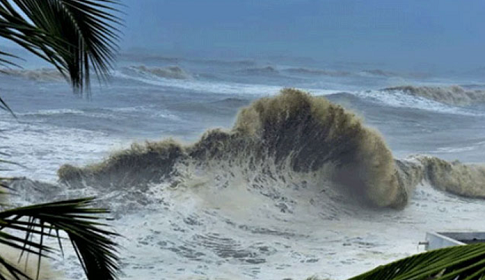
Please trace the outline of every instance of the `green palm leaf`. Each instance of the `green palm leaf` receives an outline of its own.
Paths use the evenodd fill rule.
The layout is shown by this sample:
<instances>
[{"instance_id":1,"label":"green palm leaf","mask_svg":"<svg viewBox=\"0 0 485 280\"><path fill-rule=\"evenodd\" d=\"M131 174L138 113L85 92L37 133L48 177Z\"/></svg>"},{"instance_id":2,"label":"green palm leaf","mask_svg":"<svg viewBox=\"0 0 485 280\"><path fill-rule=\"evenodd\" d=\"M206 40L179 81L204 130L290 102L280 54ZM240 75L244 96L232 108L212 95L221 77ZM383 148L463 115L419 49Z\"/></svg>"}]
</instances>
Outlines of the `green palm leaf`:
<instances>
[{"instance_id":1,"label":"green palm leaf","mask_svg":"<svg viewBox=\"0 0 485 280\"><path fill-rule=\"evenodd\" d=\"M30 277L23 272L14 265L12 264L8 261L4 259L0 256L0 269L2 266L5 270L5 274L0 273L0 280L5 280L12 279L19 280L30 279Z\"/></svg>"},{"instance_id":2,"label":"green palm leaf","mask_svg":"<svg viewBox=\"0 0 485 280\"><path fill-rule=\"evenodd\" d=\"M90 86L90 70L93 69L100 80L106 80L113 62L117 48L120 20L117 16L112 14L118 11L113 7L118 2L115 0L0 0L0 36L12 41L55 66L71 83L74 89L82 91ZM11 64L12 55L5 52L0 52L0 64Z\"/></svg>"},{"instance_id":3,"label":"green palm leaf","mask_svg":"<svg viewBox=\"0 0 485 280\"><path fill-rule=\"evenodd\" d=\"M118 0L0 0L0 36L15 43L48 62L59 70L77 92L83 92L90 87L91 68L102 82L107 79L117 48L120 20L116 15ZM116 244L109 239L117 235L113 232L103 229L105 225L98 222L100 215L107 213L104 209L90 208L92 198L87 198L11 209L0 212L0 243L20 250L24 253L39 255L39 270L41 258L50 256L54 249L44 245L45 238L57 238L62 252L62 244L59 231L65 232L75 250L89 280L98 279L115 279L118 268L118 258L116 254ZM15 279L31 279L3 256L0 251L0 280ZM19 58L5 51L0 51L0 66L19 66L11 61ZM4 178L0 178L0 211L9 207L2 198L8 188ZM14 114L8 105L0 97L0 108ZM12 162L0 160L3 164ZM22 232L26 237L19 237Z\"/></svg>"},{"instance_id":4,"label":"green palm leaf","mask_svg":"<svg viewBox=\"0 0 485 280\"><path fill-rule=\"evenodd\" d=\"M91 207L93 197L80 199L36 205L12 209L0 212L0 244L6 245L21 250L26 253L34 254L43 257L48 257L55 249L44 244L46 238L57 238L62 252L62 245L59 231L65 232L73 247L89 280L102 279L108 280L117 279L116 273L118 269L118 257L116 253L116 244L110 239L118 235L103 228L107 225L99 222L101 214L109 213L105 210ZM20 275L19 279L26 279L24 274L14 265L2 259L0 254L0 267L3 266L14 279ZM6 229L18 233L22 233L26 236L22 238L17 234L10 234L5 232ZM39 269L41 258L39 258ZM5 276L0 275L0 279Z\"/></svg>"},{"instance_id":5,"label":"green palm leaf","mask_svg":"<svg viewBox=\"0 0 485 280\"><path fill-rule=\"evenodd\" d=\"M479 243L477 244L451 247L432 251L412 256L377 268L359 276L354 277L348 280L427 280L431 279L442 280L474 280L485 279L485 243Z\"/></svg>"}]
</instances>

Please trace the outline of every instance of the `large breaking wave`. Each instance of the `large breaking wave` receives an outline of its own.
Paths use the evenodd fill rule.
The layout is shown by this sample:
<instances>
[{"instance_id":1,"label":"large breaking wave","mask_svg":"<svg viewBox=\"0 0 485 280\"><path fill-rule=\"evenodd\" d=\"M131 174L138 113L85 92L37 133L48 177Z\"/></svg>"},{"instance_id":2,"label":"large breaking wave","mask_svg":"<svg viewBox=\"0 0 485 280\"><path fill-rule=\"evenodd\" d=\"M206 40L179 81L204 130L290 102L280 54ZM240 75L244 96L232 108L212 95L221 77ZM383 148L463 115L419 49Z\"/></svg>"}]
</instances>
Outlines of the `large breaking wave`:
<instances>
[{"instance_id":1,"label":"large breaking wave","mask_svg":"<svg viewBox=\"0 0 485 280\"><path fill-rule=\"evenodd\" d=\"M395 160L385 142L378 132L364 125L358 117L322 97L315 97L295 89L284 89L279 96L259 99L248 107L241 110L234 126L230 131L215 129L207 132L193 145L183 145L173 140L135 144L129 149L113 154L103 162L80 168L65 164L58 172L61 183L74 188L81 188L86 185L97 186L106 190L113 190L136 187L141 191L150 184L168 183L172 188L201 186L227 189L234 185L244 185L247 189L277 200L282 200L280 188L304 189L308 186L315 186L328 193L337 192L339 199L343 197L375 207L386 207L401 208L406 205L416 185L426 180L436 187L460 195L472 197L485 197L485 170L482 166L448 162L432 157L416 157L404 160ZM281 211L287 211L288 205L283 202Z\"/></svg>"}]
</instances>

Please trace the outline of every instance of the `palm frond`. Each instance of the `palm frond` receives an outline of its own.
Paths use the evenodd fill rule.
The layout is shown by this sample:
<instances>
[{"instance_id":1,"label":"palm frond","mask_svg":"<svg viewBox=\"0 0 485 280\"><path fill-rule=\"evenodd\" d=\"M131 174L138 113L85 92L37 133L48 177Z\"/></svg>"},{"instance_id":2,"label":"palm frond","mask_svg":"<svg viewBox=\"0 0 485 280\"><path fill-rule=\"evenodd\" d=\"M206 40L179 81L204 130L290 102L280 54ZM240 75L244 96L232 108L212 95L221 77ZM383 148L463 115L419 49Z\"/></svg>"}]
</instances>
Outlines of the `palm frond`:
<instances>
[{"instance_id":1,"label":"palm frond","mask_svg":"<svg viewBox=\"0 0 485 280\"><path fill-rule=\"evenodd\" d=\"M7 197L9 194L9 192L11 189L9 185L14 179L12 178L0 177L0 211L4 208L5 208L9 206L7 202Z\"/></svg>"},{"instance_id":2,"label":"palm frond","mask_svg":"<svg viewBox=\"0 0 485 280\"><path fill-rule=\"evenodd\" d=\"M120 18L115 15L118 11L115 7L119 1L115 0L0 0L0 36L12 41L55 66L71 83L73 88L81 92L90 86L90 70L93 69L100 80L106 80L112 65L118 46ZM3 58L0 62L9 63L4 57L9 54L3 52Z\"/></svg>"},{"instance_id":3,"label":"palm frond","mask_svg":"<svg viewBox=\"0 0 485 280\"><path fill-rule=\"evenodd\" d=\"M457 279L464 280L476 280L485 279L485 243L479 243L477 244L451 247L432 251L412 256L377 268L359 276L354 277L348 280L428 280L432 279L441 280L453 280Z\"/></svg>"},{"instance_id":4,"label":"palm frond","mask_svg":"<svg viewBox=\"0 0 485 280\"><path fill-rule=\"evenodd\" d=\"M0 280L6 280L10 279L21 280L31 280L31 278L13 264L6 260L0 256L0 270L3 266L5 272L1 273L0 274Z\"/></svg>"},{"instance_id":5,"label":"palm frond","mask_svg":"<svg viewBox=\"0 0 485 280\"><path fill-rule=\"evenodd\" d=\"M110 239L118 235L105 229L106 225L100 222L100 215L108 213L106 209L91 208L93 198L80 199L35 205L7 210L0 213L0 243L44 258L55 250L44 244L46 238L56 238L59 242L60 249L62 252L62 239L59 234L60 230L65 232L72 245L89 280L107 279L105 280L117 279L118 263L116 244ZM5 229L23 233L25 237L21 238L17 235L4 233ZM37 239L33 240L34 235Z\"/></svg>"},{"instance_id":6,"label":"palm frond","mask_svg":"<svg viewBox=\"0 0 485 280\"><path fill-rule=\"evenodd\" d=\"M13 111L4 100L0 97L0 109L3 110L7 111L8 112L16 119L17 119L17 118L14 112Z\"/></svg>"},{"instance_id":7,"label":"palm frond","mask_svg":"<svg viewBox=\"0 0 485 280\"><path fill-rule=\"evenodd\" d=\"M0 66L12 66L19 67L21 66L11 61L13 59L21 59L17 56L3 51L0 51Z\"/></svg>"}]
</instances>

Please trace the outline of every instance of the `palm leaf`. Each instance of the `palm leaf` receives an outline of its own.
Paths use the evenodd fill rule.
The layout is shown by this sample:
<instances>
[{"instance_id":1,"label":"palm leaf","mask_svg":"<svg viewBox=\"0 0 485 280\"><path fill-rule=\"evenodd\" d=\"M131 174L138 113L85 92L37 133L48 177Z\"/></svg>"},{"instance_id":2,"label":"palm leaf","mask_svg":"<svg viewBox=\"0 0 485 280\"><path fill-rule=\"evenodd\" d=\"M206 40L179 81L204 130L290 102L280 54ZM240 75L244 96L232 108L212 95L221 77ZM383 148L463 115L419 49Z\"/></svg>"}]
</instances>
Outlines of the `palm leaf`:
<instances>
[{"instance_id":1,"label":"palm leaf","mask_svg":"<svg viewBox=\"0 0 485 280\"><path fill-rule=\"evenodd\" d=\"M93 69L100 80L106 80L112 65L118 47L119 31L116 27L121 24L119 18L112 13L118 13L114 6L119 2L116 0L0 0L0 36L12 41L55 66L71 83L73 88L81 92L90 86L90 70ZM12 63L4 56L9 56L8 52L0 52L0 63Z\"/></svg>"},{"instance_id":2,"label":"palm leaf","mask_svg":"<svg viewBox=\"0 0 485 280\"><path fill-rule=\"evenodd\" d=\"M90 86L91 67L101 81L107 79L117 48L119 18L111 14L118 12L114 7L119 0L0 0L0 36L15 43L48 62L59 70L77 92L82 92ZM57 238L62 252L62 244L59 231L65 232L73 247L89 280L98 279L115 279L118 268L118 258L116 252L116 244L109 239L117 234L102 228L106 225L98 222L100 215L107 213L105 209L89 208L93 198L82 199L37 205L7 210L0 213L0 244L19 249L24 253L39 255L39 270L42 257L47 257L54 249L44 245L45 238ZM5 272L0 273L0 280L13 279L30 279L21 271L0 256L0 266ZM18 66L10 60L18 57L0 50L0 66ZM4 100L0 98L0 108L14 114ZM8 187L0 177L0 199ZM25 238L20 237L11 231L25 233ZM4 202L0 208L9 207Z\"/></svg>"},{"instance_id":3,"label":"palm leaf","mask_svg":"<svg viewBox=\"0 0 485 280\"><path fill-rule=\"evenodd\" d=\"M380 267L356 277L348 280L427 280L431 279L442 280L474 280L485 279L485 243L480 243L476 244L451 247L432 251L412 256Z\"/></svg>"},{"instance_id":4,"label":"palm leaf","mask_svg":"<svg viewBox=\"0 0 485 280\"><path fill-rule=\"evenodd\" d=\"M3 99L0 96L0 109L3 110L7 111L8 112L15 118L17 118L15 114Z\"/></svg>"},{"instance_id":5,"label":"palm leaf","mask_svg":"<svg viewBox=\"0 0 485 280\"><path fill-rule=\"evenodd\" d=\"M41 257L48 257L55 249L44 244L45 238L56 238L59 242L61 252L62 246L59 230L65 232L72 245L89 280L107 279L105 280L117 279L116 273L119 268L116 244L110 239L118 235L103 228L107 226L100 222L100 215L108 213L106 209L91 208L93 197L73 200L35 205L7 210L0 213L0 243ZM16 234L9 234L4 231L5 229L26 234L22 239ZM33 237L38 238L33 241Z\"/></svg>"},{"instance_id":6,"label":"palm leaf","mask_svg":"<svg viewBox=\"0 0 485 280\"><path fill-rule=\"evenodd\" d=\"M28 280L32 279L14 265L6 260L4 259L0 256L0 268L2 268L3 267L5 271L4 274L0 274L0 280L6 280L11 279L22 280L26 279Z\"/></svg>"},{"instance_id":7,"label":"palm leaf","mask_svg":"<svg viewBox=\"0 0 485 280\"><path fill-rule=\"evenodd\" d=\"M12 189L9 186L10 183L15 180L14 178L0 177L0 210L4 209L2 208L8 207L7 200L7 195L9 195L9 191Z\"/></svg>"},{"instance_id":8,"label":"palm leaf","mask_svg":"<svg viewBox=\"0 0 485 280\"><path fill-rule=\"evenodd\" d=\"M6 52L0 51L0 66L11 66L20 67L19 65L11 61L11 59L20 59L19 57L12 54Z\"/></svg>"}]
</instances>

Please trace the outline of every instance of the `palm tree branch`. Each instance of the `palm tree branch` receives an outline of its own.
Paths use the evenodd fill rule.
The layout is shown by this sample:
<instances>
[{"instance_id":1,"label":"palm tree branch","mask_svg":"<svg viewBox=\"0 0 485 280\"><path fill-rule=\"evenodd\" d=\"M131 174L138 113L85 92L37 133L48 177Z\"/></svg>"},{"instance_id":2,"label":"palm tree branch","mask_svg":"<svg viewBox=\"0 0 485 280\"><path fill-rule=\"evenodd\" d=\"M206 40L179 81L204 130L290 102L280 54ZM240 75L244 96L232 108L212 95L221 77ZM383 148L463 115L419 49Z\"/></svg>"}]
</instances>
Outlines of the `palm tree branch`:
<instances>
[{"instance_id":1,"label":"palm tree branch","mask_svg":"<svg viewBox=\"0 0 485 280\"><path fill-rule=\"evenodd\" d=\"M91 208L93 198L87 198L35 205L6 210L0 213L0 225L5 228L26 233L25 239L7 234L0 242L33 254L44 256L44 252L51 253L53 249L43 244L45 238L50 237L62 240L57 231L65 231L72 244L89 280L100 279L116 279L116 272L118 268L118 257L116 253L116 244L110 239L118 234L102 229L105 225L94 221L99 219L98 215L109 212L104 209ZM34 235L39 237L39 241L28 241Z\"/></svg>"},{"instance_id":2,"label":"palm tree branch","mask_svg":"<svg viewBox=\"0 0 485 280\"><path fill-rule=\"evenodd\" d=\"M451 247L432 251L412 256L377 268L361 275L354 277L348 280L368 280L372 279L387 280L421 280L434 279L438 280L453 279L481 279L485 274L485 243L480 243L476 244Z\"/></svg>"},{"instance_id":3,"label":"palm tree branch","mask_svg":"<svg viewBox=\"0 0 485 280\"><path fill-rule=\"evenodd\" d=\"M0 35L13 41L52 64L62 73L68 77L74 89L82 91L90 86L90 68L92 67L100 80L106 80L114 60L120 33L117 26L122 24L118 16L112 14L118 12L115 6L119 1L95 0L0 0L0 19L7 27ZM23 13L21 14L17 12L13 4Z\"/></svg>"},{"instance_id":4,"label":"palm tree branch","mask_svg":"<svg viewBox=\"0 0 485 280\"><path fill-rule=\"evenodd\" d=\"M7 272L8 273L16 280L33 280L23 272L0 256L0 267L4 267ZM0 273L0 280L9 280L2 273Z\"/></svg>"}]
</instances>

